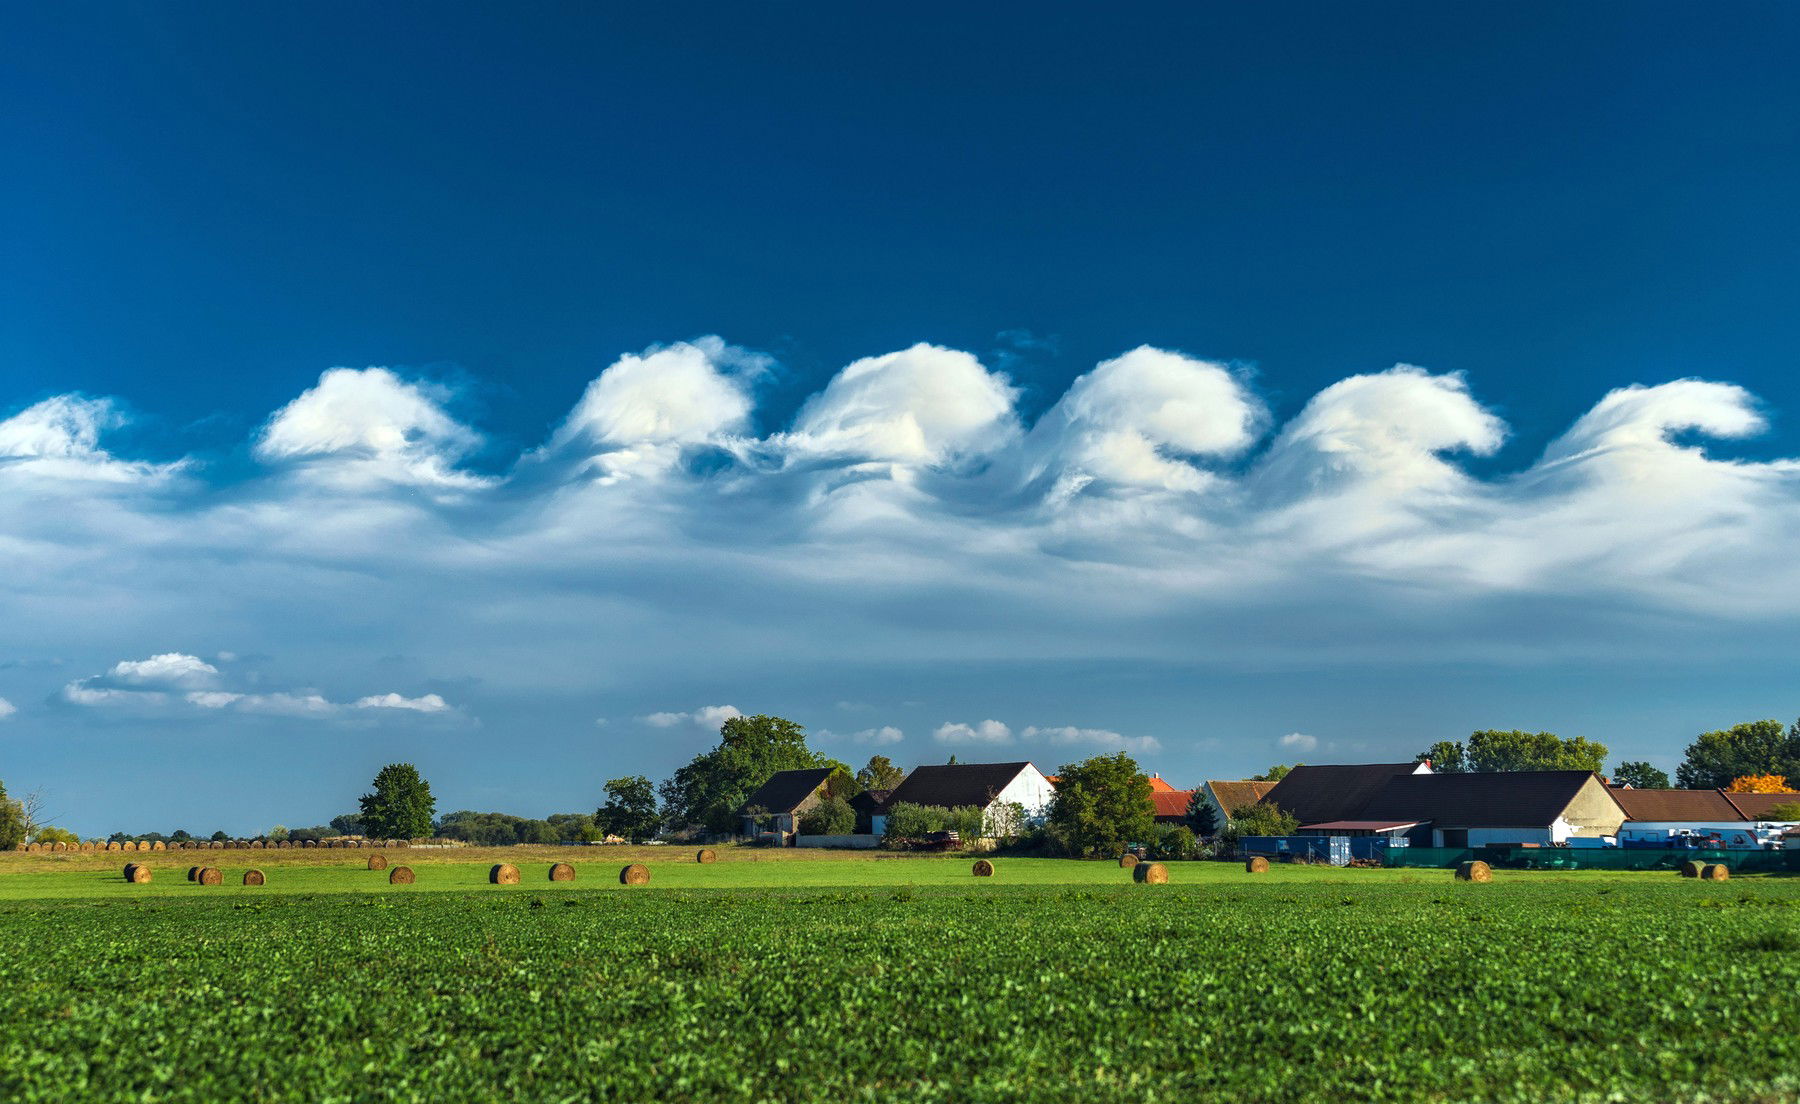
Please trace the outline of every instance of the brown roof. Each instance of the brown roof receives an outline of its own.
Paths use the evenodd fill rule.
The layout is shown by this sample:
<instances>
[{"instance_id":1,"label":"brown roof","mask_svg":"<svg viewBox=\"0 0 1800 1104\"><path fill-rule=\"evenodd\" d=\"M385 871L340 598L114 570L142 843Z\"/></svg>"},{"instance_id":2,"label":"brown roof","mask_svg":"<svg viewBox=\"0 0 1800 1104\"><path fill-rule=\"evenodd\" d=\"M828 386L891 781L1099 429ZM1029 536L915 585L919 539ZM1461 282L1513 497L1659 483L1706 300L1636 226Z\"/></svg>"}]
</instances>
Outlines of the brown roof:
<instances>
[{"instance_id":1,"label":"brown roof","mask_svg":"<svg viewBox=\"0 0 1800 1104\"><path fill-rule=\"evenodd\" d=\"M950 808L966 806L987 807L1001 791L1031 764L1026 762L991 764L946 764L915 767L889 796L884 806L889 808L901 803Z\"/></svg>"},{"instance_id":2,"label":"brown roof","mask_svg":"<svg viewBox=\"0 0 1800 1104\"><path fill-rule=\"evenodd\" d=\"M1190 790L1184 791L1170 789L1166 790L1153 790L1150 796L1155 816L1159 818L1170 817L1184 817L1194 792Z\"/></svg>"},{"instance_id":3,"label":"brown roof","mask_svg":"<svg viewBox=\"0 0 1800 1104\"><path fill-rule=\"evenodd\" d=\"M1749 793L1724 793L1723 797L1742 814L1742 818L1751 820L1764 819L1767 811L1774 806L1800 802L1800 793L1783 793L1771 794Z\"/></svg>"},{"instance_id":4,"label":"brown roof","mask_svg":"<svg viewBox=\"0 0 1800 1104\"><path fill-rule=\"evenodd\" d=\"M1520 828L1549 826L1561 816L1588 781L1599 776L1587 771L1536 771L1417 775L1391 778L1369 801L1358 819L1381 819L1431 821L1437 828Z\"/></svg>"},{"instance_id":5,"label":"brown roof","mask_svg":"<svg viewBox=\"0 0 1800 1104\"><path fill-rule=\"evenodd\" d=\"M809 797L831 776L833 768L777 771L744 802L743 809L758 807L770 814L790 814Z\"/></svg>"},{"instance_id":6,"label":"brown roof","mask_svg":"<svg viewBox=\"0 0 1800 1104\"><path fill-rule=\"evenodd\" d=\"M1209 787L1228 817L1234 815L1237 810L1260 802L1267 793L1275 788L1275 782L1243 780L1209 780L1204 784Z\"/></svg>"},{"instance_id":7,"label":"brown roof","mask_svg":"<svg viewBox=\"0 0 1800 1104\"><path fill-rule=\"evenodd\" d=\"M1743 819L1743 815L1717 790L1609 788L1609 792L1624 810L1629 821L1668 822L1693 821L1699 822L1732 821Z\"/></svg>"},{"instance_id":8,"label":"brown roof","mask_svg":"<svg viewBox=\"0 0 1800 1104\"><path fill-rule=\"evenodd\" d=\"M1398 777L1409 776L1419 769L1419 763L1395 764L1303 765L1293 767L1263 799L1266 804L1274 805L1306 824L1352 819L1367 819L1360 815L1372 797L1388 783Z\"/></svg>"}]
</instances>

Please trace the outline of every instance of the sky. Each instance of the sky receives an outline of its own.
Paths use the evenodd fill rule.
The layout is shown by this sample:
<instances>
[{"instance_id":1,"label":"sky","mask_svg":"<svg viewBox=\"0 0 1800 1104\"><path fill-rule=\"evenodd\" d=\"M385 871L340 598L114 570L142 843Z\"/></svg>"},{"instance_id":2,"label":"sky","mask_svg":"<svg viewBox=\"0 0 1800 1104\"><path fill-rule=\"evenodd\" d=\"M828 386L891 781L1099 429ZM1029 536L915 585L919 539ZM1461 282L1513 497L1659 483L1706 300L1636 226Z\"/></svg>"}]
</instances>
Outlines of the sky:
<instances>
[{"instance_id":1,"label":"sky","mask_svg":"<svg viewBox=\"0 0 1800 1104\"><path fill-rule=\"evenodd\" d=\"M787 715L843 761L1035 760L1043 768L1121 749L1181 786L1293 762L1397 760L1482 727L1548 729L1672 769L1693 735L1742 720L1800 715L1800 433L1800 310L1800 14L1789 5L1327 5L907 5L310 4L304 7L118 4L0 10L0 693L0 779L76 831L260 831L348 812L384 762L414 762L443 810L591 811L610 777L669 774L737 712Z\"/></svg>"}]
</instances>

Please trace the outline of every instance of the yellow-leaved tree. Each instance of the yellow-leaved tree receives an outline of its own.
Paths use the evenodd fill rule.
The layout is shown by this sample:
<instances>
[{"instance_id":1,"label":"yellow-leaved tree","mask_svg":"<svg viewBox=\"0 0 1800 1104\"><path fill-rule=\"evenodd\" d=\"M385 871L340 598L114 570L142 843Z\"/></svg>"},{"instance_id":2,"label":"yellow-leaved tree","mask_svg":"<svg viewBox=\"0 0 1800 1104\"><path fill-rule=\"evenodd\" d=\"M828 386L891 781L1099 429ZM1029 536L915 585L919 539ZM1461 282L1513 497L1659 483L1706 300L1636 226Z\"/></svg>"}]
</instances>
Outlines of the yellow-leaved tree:
<instances>
[{"instance_id":1,"label":"yellow-leaved tree","mask_svg":"<svg viewBox=\"0 0 1800 1104\"><path fill-rule=\"evenodd\" d=\"M1792 792L1785 775L1769 773L1771 774L1746 775L1735 778L1725 790L1732 793L1781 793Z\"/></svg>"}]
</instances>

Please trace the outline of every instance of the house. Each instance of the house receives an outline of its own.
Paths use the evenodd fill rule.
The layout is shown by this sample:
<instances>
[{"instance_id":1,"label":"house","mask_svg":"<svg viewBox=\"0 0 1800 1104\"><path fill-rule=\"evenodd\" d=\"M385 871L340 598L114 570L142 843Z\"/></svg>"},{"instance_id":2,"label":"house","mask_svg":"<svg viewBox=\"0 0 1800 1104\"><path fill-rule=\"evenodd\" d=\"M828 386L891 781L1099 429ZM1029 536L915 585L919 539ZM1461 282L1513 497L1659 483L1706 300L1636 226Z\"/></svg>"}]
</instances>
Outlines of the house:
<instances>
[{"instance_id":1,"label":"house","mask_svg":"<svg viewBox=\"0 0 1800 1104\"><path fill-rule=\"evenodd\" d=\"M754 836L767 831L789 834L797 832L800 817L819 803L822 798L822 788L833 772L832 768L777 771L745 801L739 812L742 835Z\"/></svg>"},{"instance_id":2,"label":"house","mask_svg":"<svg viewBox=\"0 0 1800 1104\"><path fill-rule=\"evenodd\" d=\"M848 803L856 815L856 825L854 831L860 834L868 834L872 832L873 817L881 812L893 790L866 790L849 799Z\"/></svg>"},{"instance_id":3,"label":"house","mask_svg":"<svg viewBox=\"0 0 1800 1104\"><path fill-rule=\"evenodd\" d=\"M1413 825L1403 830L1412 843L1422 846L1461 848L1510 843L1563 844L1571 839L1615 836L1626 819L1626 811L1597 774L1585 771L1511 772L1404 775L1388 779L1353 817L1333 819ZM1325 824L1310 825L1315 832Z\"/></svg>"},{"instance_id":4,"label":"house","mask_svg":"<svg viewBox=\"0 0 1800 1104\"><path fill-rule=\"evenodd\" d=\"M1018 804L1027 823L1041 820L1055 792L1049 780L1030 761L992 764L947 764L915 767L871 816L870 830L877 835L885 833L887 811L900 803L945 808L975 806L987 812L984 822L990 831L997 827L994 821L1006 805Z\"/></svg>"},{"instance_id":5,"label":"house","mask_svg":"<svg viewBox=\"0 0 1800 1104\"><path fill-rule=\"evenodd\" d=\"M1223 830L1229 823L1236 810L1261 802L1267 794L1275 788L1277 782L1249 780L1208 780L1201 785L1200 791L1214 811L1216 830Z\"/></svg>"},{"instance_id":6,"label":"house","mask_svg":"<svg viewBox=\"0 0 1800 1104\"><path fill-rule=\"evenodd\" d=\"M1164 783L1159 789L1156 785L1161 779L1152 779L1152 791L1150 797L1154 812L1155 822L1159 824L1186 824L1188 808L1196 792L1195 790L1177 790Z\"/></svg>"},{"instance_id":7,"label":"house","mask_svg":"<svg viewBox=\"0 0 1800 1104\"><path fill-rule=\"evenodd\" d=\"M1296 818L1301 826L1341 821L1367 819L1363 814L1372 797L1396 778L1431 774L1430 763L1401 763L1396 764L1301 765L1293 767L1263 798L1263 803L1275 806Z\"/></svg>"}]
</instances>

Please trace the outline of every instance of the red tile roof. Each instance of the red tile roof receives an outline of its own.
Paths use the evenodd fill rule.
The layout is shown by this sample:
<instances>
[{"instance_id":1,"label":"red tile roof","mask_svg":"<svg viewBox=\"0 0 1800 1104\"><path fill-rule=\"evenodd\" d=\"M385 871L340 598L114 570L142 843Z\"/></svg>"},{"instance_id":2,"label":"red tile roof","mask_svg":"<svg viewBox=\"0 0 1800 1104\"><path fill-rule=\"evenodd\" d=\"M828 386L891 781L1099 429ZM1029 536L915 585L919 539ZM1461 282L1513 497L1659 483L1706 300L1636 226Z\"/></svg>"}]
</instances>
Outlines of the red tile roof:
<instances>
[{"instance_id":1,"label":"red tile roof","mask_svg":"<svg viewBox=\"0 0 1800 1104\"><path fill-rule=\"evenodd\" d=\"M1183 817L1195 792L1191 790L1184 791L1170 789L1158 791L1154 789L1150 796L1157 818L1172 817Z\"/></svg>"},{"instance_id":2,"label":"red tile roof","mask_svg":"<svg viewBox=\"0 0 1800 1104\"><path fill-rule=\"evenodd\" d=\"M1163 793L1176 792L1173 786L1159 776L1152 775L1149 779L1153 793Z\"/></svg>"}]
</instances>

